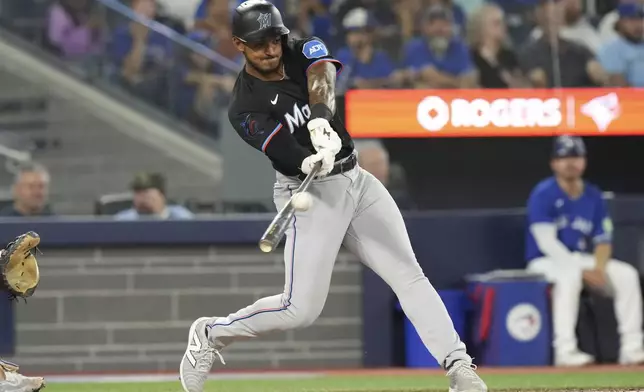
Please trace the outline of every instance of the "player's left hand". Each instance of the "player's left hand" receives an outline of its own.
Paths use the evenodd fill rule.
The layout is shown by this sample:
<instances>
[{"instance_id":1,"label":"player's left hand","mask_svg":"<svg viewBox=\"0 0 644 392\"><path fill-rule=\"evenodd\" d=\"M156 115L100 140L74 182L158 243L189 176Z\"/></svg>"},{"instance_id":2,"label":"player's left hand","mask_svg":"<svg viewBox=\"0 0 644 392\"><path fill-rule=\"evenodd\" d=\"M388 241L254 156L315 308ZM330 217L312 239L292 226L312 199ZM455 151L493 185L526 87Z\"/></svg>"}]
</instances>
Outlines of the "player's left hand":
<instances>
[{"instance_id":1,"label":"player's left hand","mask_svg":"<svg viewBox=\"0 0 644 392\"><path fill-rule=\"evenodd\" d=\"M307 124L310 134L311 141L316 151L327 150L331 152L334 156L339 153L342 147L342 142L336 131L331 126L327 120L322 118L316 118L309 121Z\"/></svg>"},{"instance_id":2,"label":"player's left hand","mask_svg":"<svg viewBox=\"0 0 644 392\"><path fill-rule=\"evenodd\" d=\"M332 152L324 149L321 150L321 151L304 159L301 166L301 169L304 174L309 174L317 162L321 162L322 164L321 168L318 174L321 178L331 172L334 166L335 156Z\"/></svg>"}]
</instances>

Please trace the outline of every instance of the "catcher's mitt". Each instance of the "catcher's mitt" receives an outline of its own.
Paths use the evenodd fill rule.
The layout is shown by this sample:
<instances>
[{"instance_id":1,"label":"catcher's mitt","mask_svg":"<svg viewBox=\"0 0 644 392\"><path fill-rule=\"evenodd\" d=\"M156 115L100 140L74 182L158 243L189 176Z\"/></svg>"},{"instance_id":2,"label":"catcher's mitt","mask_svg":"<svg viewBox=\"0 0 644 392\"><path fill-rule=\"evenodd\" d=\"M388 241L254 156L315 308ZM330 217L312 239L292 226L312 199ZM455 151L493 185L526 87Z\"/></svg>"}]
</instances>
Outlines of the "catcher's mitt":
<instances>
[{"instance_id":1,"label":"catcher's mitt","mask_svg":"<svg viewBox=\"0 0 644 392\"><path fill-rule=\"evenodd\" d=\"M40 236L36 233L31 231L17 237L14 241L10 242L0 254L0 273L2 277L4 285L12 300L18 297L25 299L33 295L39 283L40 277L38 265L36 258L34 254L34 250L40 242Z\"/></svg>"}]
</instances>

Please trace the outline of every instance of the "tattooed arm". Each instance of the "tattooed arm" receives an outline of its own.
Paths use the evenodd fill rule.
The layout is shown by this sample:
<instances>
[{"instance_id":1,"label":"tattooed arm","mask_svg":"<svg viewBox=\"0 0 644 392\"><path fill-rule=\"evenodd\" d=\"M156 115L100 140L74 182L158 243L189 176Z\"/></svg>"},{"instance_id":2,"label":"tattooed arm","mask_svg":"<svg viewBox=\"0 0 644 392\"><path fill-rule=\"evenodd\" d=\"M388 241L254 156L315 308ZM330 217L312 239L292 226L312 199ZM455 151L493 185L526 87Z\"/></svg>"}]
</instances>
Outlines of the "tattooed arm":
<instances>
[{"instance_id":1,"label":"tattooed arm","mask_svg":"<svg viewBox=\"0 0 644 392\"><path fill-rule=\"evenodd\" d=\"M325 154L327 161L333 162L334 158L342 147L342 142L338 134L331 125L336 109L335 93L336 76L342 69L341 62L333 58L323 41L315 37L302 42L301 50L302 56L302 65L305 70L309 98L310 116L307 126L312 144L316 151Z\"/></svg>"},{"instance_id":2,"label":"tattooed arm","mask_svg":"<svg viewBox=\"0 0 644 392\"><path fill-rule=\"evenodd\" d=\"M332 127L330 123L332 120L336 109L335 94L336 67L329 61L320 61L311 65L307 70L307 81L309 96L309 104L311 112L310 120L307 125L310 133L311 141L316 151L326 151L330 154L327 159L331 165L335 156L341 149L342 143L337 133Z\"/></svg>"},{"instance_id":3,"label":"tattooed arm","mask_svg":"<svg viewBox=\"0 0 644 392\"><path fill-rule=\"evenodd\" d=\"M337 70L334 64L329 61L321 61L313 64L307 69L307 81L309 96L309 103L311 110L311 118L323 118L330 122L336 109L335 92L336 74Z\"/></svg>"}]
</instances>

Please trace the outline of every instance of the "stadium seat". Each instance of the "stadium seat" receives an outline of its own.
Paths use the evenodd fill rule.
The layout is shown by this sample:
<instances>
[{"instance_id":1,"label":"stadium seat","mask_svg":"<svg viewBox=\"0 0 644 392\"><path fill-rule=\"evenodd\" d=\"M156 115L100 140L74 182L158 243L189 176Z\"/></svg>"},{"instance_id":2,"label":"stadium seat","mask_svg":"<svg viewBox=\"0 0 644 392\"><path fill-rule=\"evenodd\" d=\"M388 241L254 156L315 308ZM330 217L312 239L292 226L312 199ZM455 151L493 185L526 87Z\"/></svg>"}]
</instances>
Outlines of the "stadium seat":
<instances>
[{"instance_id":1,"label":"stadium seat","mask_svg":"<svg viewBox=\"0 0 644 392\"><path fill-rule=\"evenodd\" d=\"M132 206L133 196L129 191L125 193L121 193L107 194L100 197L95 203L95 215L113 215Z\"/></svg>"}]
</instances>

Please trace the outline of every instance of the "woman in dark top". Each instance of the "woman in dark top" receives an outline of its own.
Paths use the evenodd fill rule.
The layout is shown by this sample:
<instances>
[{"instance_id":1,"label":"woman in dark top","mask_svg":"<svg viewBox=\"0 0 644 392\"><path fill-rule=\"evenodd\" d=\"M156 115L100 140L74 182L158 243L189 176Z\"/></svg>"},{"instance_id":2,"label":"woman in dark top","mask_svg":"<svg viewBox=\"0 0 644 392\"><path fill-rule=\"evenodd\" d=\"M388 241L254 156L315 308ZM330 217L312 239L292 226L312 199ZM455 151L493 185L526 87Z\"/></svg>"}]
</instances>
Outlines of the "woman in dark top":
<instances>
[{"instance_id":1,"label":"woman in dark top","mask_svg":"<svg viewBox=\"0 0 644 392\"><path fill-rule=\"evenodd\" d=\"M520 71L518 62L515 52L507 46L507 32L502 9L494 4L487 3L480 7L469 20L467 33L473 61L479 73L479 85L484 88L516 88L528 86Z\"/></svg>"}]
</instances>

